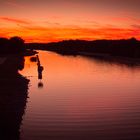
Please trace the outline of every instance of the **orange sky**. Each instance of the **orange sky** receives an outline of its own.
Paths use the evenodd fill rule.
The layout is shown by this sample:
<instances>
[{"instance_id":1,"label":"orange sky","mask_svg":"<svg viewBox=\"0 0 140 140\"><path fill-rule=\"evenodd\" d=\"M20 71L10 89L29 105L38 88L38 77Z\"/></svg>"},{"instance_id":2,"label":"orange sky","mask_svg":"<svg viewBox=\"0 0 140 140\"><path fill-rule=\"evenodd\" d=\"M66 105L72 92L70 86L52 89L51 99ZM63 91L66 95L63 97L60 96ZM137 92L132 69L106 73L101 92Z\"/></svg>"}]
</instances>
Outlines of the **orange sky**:
<instances>
[{"instance_id":1,"label":"orange sky","mask_svg":"<svg viewBox=\"0 0 140 140\"><path fill-rule=\"evenodd\" d=\"M140 21L139 14L140 10L137 6L137 0L130 1L130 5L124 0L120 2L104 0L104 4L102 0L100 2L93 0L82 1L76 0L67 1L61 0L35 0L37 1L29 0L23 0L25 1L17 0L3 0L0 6L1 10L0 15L0 36L3 37L19 36L23 38L27 42L47 42L58 41L68 39L84 39L88 40L101 39L116 39L136 37L138 39L140 39ZM132 1L133 3L134 7L130 6ZM134 1L136 3L134 6Z\"/></svg>"}]
</instances>

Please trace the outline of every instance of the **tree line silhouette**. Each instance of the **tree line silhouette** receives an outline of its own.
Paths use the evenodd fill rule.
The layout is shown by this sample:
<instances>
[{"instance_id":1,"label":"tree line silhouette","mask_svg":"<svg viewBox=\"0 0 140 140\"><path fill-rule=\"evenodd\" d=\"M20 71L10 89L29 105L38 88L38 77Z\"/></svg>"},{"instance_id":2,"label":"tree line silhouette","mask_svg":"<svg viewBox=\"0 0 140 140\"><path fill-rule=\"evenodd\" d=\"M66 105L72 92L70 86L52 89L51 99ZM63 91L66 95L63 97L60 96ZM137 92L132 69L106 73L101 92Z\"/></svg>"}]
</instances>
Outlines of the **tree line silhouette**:
<instances>
[{"instance_id":1,"label":"tree line silhouette","mask_svg":"<svg viewBox=\"0 0 140 140\"><path fill-rule=\"evenodd\" d=\"M94 54L104 55L105 54L111 56L118 56L136 58L140 58L140 41L136 40L135 38L131 38L131 39L111 40L97 40L93 41L77 40L70 40L62 41L55 43L42 44L37 43L33 43L27 44L28 48L44 50L54 51L61 54L67 55L71 55L86 54L84 55L93 54L94 57Z\"/></svg>"},{"instance_id":2,"label":"tree line silhouette","mask_svg":"<svg viewBox=\"0 0 140 140\"><path fill-rule=\"evenodd\" d=\"M129 39L113 40L97 40L93 41L77 40L66 40L58 42L46 43L31 43L25 44L23 39L19 37L13 37L9 39L5 38L0 38L0 54L19 53L25 52L28 49L32 50L36 49L43 50L54 51L61 54L66 55L80 55L78 54L85 55L89 55L89 54L94 56L96 54L101 55L118 56L134 58L140 58L140 41L139 41L134 38Z\"/></svg>"}]
</instances>

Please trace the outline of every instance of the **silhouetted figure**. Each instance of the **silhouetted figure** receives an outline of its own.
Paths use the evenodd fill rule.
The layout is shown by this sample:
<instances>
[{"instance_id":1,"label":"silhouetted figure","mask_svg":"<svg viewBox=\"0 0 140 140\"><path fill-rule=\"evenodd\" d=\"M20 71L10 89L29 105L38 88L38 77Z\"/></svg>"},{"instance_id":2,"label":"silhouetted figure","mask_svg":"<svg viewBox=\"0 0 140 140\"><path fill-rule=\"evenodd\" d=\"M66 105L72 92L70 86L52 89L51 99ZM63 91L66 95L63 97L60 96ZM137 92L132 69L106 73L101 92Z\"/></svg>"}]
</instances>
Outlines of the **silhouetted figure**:
<instances>
[{"instance_id":1,"label":"silhouetted figure","mask_svg":"<svg viewBox=\"0 0 140 140\"><path fill-rule=\"evenodd\" d=\"M38 79L42 79L42 72L44 68L43 67L42 65L41 67L40 61L38 55L35 57L37 57L37 61L38 71Z\"/></svg>"},{"instance_id":2,"label":"silhouetted figure","mask_svg":"<svg viewBox=\"0 0 140 140\"><path fill-rule=\"evenodd\" d=\"M37 67L38 73L38 79L41 80L42 78L42 72L44 68L42 67L44 66L41 66L38 54L36 57L37 59L37 63L38 69ZM38 88L42 88L43 87L43 83L40 81L38 84Z\"/></svg>"},{"instance_id":3,"label":"silhouetted figure","mask_svg":"<svg viewBox=\"0 0 140 140\"><path fill-rule=\"evenodd\" d=\"M43 67L39 65L38 66L38 79L42 79L42 75Z\"/></svg>"},{"instance_id":4,"label":"silhouetted figure","mask_svg":"<svg viewBox=\"0 0 140 140\"><path fill-rule=\"evenodd\" d=\"M38 65L38 79L42 79L42 76L43 66Z\"/></svg>"}]
</instances>

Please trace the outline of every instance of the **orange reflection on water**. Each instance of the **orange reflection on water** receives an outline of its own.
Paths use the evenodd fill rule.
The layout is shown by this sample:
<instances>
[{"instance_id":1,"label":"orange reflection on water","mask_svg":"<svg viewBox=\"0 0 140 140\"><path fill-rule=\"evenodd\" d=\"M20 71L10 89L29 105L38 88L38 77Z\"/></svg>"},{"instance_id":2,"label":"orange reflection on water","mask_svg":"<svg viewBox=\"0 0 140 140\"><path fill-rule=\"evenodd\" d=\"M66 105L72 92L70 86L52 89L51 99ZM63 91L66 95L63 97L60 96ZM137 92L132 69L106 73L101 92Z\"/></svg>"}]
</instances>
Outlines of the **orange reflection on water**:
<instances>
[{"instance_id":1,"label":"orange reflection on water","mask_svg":"<svg viewBox=\"0 0 140 140\"><path fill-rule=\"evenodd\" d=\"M138 92L138 88L140 76L140 72L139 69L128 68L124 66L112 65L113 64L99 62L93 59L93 60L78 56L79 57L65 56L61 56L57 54L49 52L40 52L39 55L41 63L41 64L44 68L43 75L43 82L46 83L47 88L43 91L41 92L45 92L49 90L55 91L60 90L61 92L57 92L54 94L60 94L64 96L69 96L67 95L69 92L70 96L74 96L73 103L73 105L75 101L75 103L80 105L82 101L86 104L93 104L98 103L98 100L95 99L102 96L102 103L105 107L105 103L107 105L113 106L114 105L118 105L119 100L121 95L124 94L124 97L125 97L126 92L128 97L136 95L137 97ZM37 64L32 62L31 62L29 57L25 57L25 68L21 73L24 75L30 76L37 77ZM36 83L37 78L36 78L30 83ZM130 99L131 100L133 99L128 98L122 98L122 99L126 100ZM77 97L76 97L73 95L76 91ZM86 100L85 101L85 96L90 99ZM82 107L87 107L83 105L82 105ZM94 97L95 95L97 97L95 98ZM55 87L54 89L52 88Z\"/></svg>"},{"instance_id":2,"label":"orange reflection on water","mask_svg":"<svg viewBox=\"0 0 140 140\"><path fill-rule=\"evenodd\" d=\"M41 64L44 68L43 74L43 78L41 81L44 85L42 89L38 89L37 67L36 63L31 63L27 56L25 63L24 71L19 72L26 76L33 76L28 78L30 79L29 98L27 106L26 113L21 130L24 132L21 136L24 140L33 137L37 137L39 138L47 134L51 137L55 137L62 136L67 137L71 136L72 137L77 136L80 132L81 136L87 136L90 132L90 137L94 137L97 131L103 136L108 138L116 136L115 138L122 138L122 132L124 133L123 137L129 137L133 134L140 130L138 124L140 116L139 110L140 106L139 102L140 102L139 86L140 80L140 71L139 67L129 67L124 65L120 65L97 60L80 56L75 57L71 56L62 56L51 52L47 52L39 51L39 56ZM131 130L131 133L128 131Z\"/></svg>"}]
</instances>

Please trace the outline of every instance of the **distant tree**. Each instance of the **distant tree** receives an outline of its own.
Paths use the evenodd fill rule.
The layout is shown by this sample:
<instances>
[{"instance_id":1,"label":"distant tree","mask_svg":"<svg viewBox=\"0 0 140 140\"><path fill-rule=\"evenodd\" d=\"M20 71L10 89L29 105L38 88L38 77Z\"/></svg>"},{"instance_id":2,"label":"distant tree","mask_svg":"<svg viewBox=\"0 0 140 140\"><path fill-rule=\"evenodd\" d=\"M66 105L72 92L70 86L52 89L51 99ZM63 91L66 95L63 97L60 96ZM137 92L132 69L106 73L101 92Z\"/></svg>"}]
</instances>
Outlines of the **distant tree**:
<instances>
[{"instance_id":1,"label":"distant tree","mask_svg":"<svg viewBox=\"0 0 140 140\"><path fill-rule=\"evenodd\" d=\"M21 52L25 51L25 47L24 40L22 38L18 37L14 37L10 38L9 42L10 40L10 44L12 51L16 53L17 52Z\"/></svg>"},{"instance_id":2,"label":"distant tree","mask_svg":"<svg viewBox=\"0 0 140 140\"><path fill-rule=\"evenodd\" d=\"M134 37L133 37L129 39L131 40L129 41L136 42L137 42L137 39Z\"/></svg>"}]
</instances>

